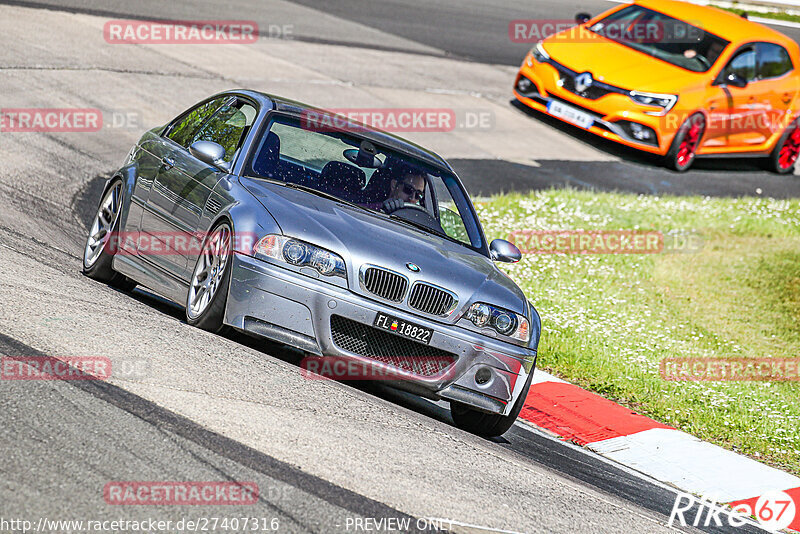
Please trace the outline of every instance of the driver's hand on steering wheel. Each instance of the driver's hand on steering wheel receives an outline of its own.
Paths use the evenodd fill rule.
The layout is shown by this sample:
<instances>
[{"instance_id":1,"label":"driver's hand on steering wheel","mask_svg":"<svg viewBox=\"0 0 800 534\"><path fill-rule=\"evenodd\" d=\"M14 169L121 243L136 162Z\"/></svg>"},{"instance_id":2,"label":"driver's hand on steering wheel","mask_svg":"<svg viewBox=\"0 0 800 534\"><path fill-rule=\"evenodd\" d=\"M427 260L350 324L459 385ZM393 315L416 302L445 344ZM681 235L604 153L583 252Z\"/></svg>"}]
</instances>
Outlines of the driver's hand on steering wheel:
<instances>
[{"instance_id":1,"label":"driver's hand on steering wheel","mask_svg":"<svg viewBox=\"0 0 800 534\"><path fill-rule=\"evenodd\" d=\"M385 213L389 214L400 209L404 207L405 204L402 199L392 198L383 202L382 208Z\"/></svg>"}]
</instances>

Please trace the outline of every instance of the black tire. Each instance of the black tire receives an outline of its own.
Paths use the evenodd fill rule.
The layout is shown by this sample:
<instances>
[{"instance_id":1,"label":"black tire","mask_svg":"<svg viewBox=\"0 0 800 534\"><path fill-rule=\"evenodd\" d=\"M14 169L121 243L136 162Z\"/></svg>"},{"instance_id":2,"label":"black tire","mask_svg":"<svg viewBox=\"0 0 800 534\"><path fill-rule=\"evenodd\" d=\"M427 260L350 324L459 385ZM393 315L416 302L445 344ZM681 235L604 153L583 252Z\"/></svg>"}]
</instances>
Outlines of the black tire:
<instances>
[{"instance_id":1,"label":"black tire","mask_svg":"<svg viewBox=\"0 0 800 534\"><path fill-rule=\"evenodd\" d=\"M201 254L198 257L190 282L185 309L186 323L207 331L220 334L228 330L224 322L224 317L231 274L233 233L231 225L226 219L216 224L208 234L204 242ZM216 233L227 228L228 236L225 253L225 261L219 281L207 305L197 313L192 312L192 303L194 296L193 289L198 281L203 282L207 279L198 280L198 269L202 269L201 262L208 261L208 255L211 251L211 244Z\"/></svg>"},{"instance_id":2,"label":"black tire","mask_svg":"<svg viewBox=\"0 0 800 534\"><path fill-rule=\"evenodd\" d=\"M778 174L788 174L793 173L798 157L798 148L800 148L800 133L798 121L793 121L786 129L776 144L766 161L768 170ZM794 149L794 155L782 154L785 147L788 150ZM787 160L785 156L789 156Z\"/></svg>"},{"instance_id":3,"label":"black tire","mask_svg":"<svg viewBox=\"0 0 800 534\"><path fill-rule=\"evenodd\" d=\"M106 283L111 286L124 291L129 291L136 287L137 283L129 278L113 270L112 264L118 241L120 218L122 208L123 182L118 179L112 182L104 193L101 199L96 216L92 223L84 250L82 266L82 273L88 277ZM113 213L112 221L107 221L110 230L105 230L103 235L110 233L109 238L99 246L100 250L94 253L90 252L90 243L97 242L95 238L102 222L101 212L105 220L109 213ZM112 210L105 209L109 200L112 206Z\"/></svg>"},{"instance_id":4,"label":"black tire","mask_svg":"<svg viewBox=\"0 0 800 534\"><path fill-rule=\"evenodd\" d=\"M695 113L686 120L680 127L672 142L670 148L664 157L663 162L666 167L677 172L684 172L688 170L694 162L696 155L696 151L702 143L702 139L705 132L705 117L700 113ZM686 147L692 144L692 140L687 138L691 131L694 136L693 127L699 127L699 132L694 142L694 146ZM683 144L685 140L687 145Z\"/></svg>"},{"instance_id":5,"label":"black tire","mask_svg":"<svg viewBox=\"0 0 800 534\"><path fill-rule=\"evenodd\" d=\"M511 412L507 415L493 414L480 411L455 401L450 401L451 415L456 426L463 430L484 437L498 437L508 431L516 420L526 400L530 387L533 375L533 368L524 387Z\"/></svg>"}]
</instances>

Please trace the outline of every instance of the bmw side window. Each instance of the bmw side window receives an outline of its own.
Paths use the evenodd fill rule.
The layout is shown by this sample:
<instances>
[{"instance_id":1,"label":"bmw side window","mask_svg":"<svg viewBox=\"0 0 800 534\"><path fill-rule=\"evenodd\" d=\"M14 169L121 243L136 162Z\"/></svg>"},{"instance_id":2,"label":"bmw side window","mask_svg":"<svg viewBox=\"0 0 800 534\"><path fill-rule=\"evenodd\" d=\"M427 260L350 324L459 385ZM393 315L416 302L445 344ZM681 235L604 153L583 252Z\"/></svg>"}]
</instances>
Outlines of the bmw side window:
<instances>
[{"instance_id":1,"label":"bmw side window","mask_svg":"<svg viewBox=\"0 0 800 534\"><path fill-rule=\"evenodd\" d=\"M252 125L257 115L256 108L245 101L238 99L237 101L229 102L219 108L211 118L202 124L199 130L193 137L190 144L199 141L210 141L220 144L225 150L224 161L231 162L234 158L240 145L244 138L246 133Z\"/></svg>"},{"instance_id":2,"label":"bmw side window","mask_svg":"<svg viewBox=\"0 0 800 534\"><path fill-rule=\"evenodd\" d=\"M754 49L750 48L740 52L731 60L726 69L726 74L735 74L748 82L750 82L756 79L756 54Z\"/></svg>"},{"instance_id":3,"label":"bmw side window","mask_svg":"<svg viewBox=\"0 0 800 534\"><path fill-rule=\"evenodd\" d=\"M167 130L166 137L187 149L197 134L202 124L214 114L225 102L230 97L223 97L204 103L181 116L174 121Z\"/></svg>"},{"instance_id":4,"label":"bmw side window","mask_svg":"<svg viewBox=\"0 0 800 534\"><path fill-rule=\"evenodd\" d=\"M439 222L446 234L450 237L463 242L469 243L470 239L463 222L463 219L454 201L443 180L439 179L433 181L434 187L435 207L439 217Z\"/></svg>"},{"instance_id":5,"label":"bmw side window","mask_svg":"<svg viewBox=\"0 0 800 534\"><path fill-rule=\"evenodd\" d=\"M463 243L470 244L477 249L481 247L480 233L471 216L465 216L469 213L463 194L452 177L445 176L428 181L433 183L433 200L436 205L432 206L438 214L438 221L447 236Z\"/></svg>"},{"instance_id":6,"label":"bmw side window","mask_svg":"<svg viewBox=\"0 0 800 534\"><path fill-rule=\"evenodd\" d=\"M757 45L758 57L758 79L764 79L778 77L790 72L793 68L790 56L784 48L778 45L770 43L760 43Z\"/></svg>"}]
</instances>

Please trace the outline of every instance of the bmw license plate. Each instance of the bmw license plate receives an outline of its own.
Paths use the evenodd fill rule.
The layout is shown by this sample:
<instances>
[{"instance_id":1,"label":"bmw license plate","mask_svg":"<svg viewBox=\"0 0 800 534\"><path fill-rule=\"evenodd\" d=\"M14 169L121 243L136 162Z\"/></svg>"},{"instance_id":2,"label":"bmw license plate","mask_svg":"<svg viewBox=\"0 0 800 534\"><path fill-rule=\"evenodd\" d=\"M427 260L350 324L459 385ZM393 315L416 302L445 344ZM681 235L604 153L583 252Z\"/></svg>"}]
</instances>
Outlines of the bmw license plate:
<instances>
[{"instance_id":1,"label":"bmw license plate","mask_svg":"<svg viewBox=\"0 0 800 534\"><path fill-rule=\"evenodd\" d=\"M591 115L580 110L557 101L550 101L547 106L547 110L552 115L583 128L588 129L593 125L594 120Z\"/></svg>"},{"instance_id":2,"label":"bmw license plate","mask_svg":"<svg viewBox=\"0 0 800 534\"><path fill-rule=\"evenodd\" d=\"M396 318L387 315L382 313L378 313L374 322L374 326L378 328L421 343L428 344L433 334L433 330L428 328L424 327Z\"/></svg>"}]
</instances>

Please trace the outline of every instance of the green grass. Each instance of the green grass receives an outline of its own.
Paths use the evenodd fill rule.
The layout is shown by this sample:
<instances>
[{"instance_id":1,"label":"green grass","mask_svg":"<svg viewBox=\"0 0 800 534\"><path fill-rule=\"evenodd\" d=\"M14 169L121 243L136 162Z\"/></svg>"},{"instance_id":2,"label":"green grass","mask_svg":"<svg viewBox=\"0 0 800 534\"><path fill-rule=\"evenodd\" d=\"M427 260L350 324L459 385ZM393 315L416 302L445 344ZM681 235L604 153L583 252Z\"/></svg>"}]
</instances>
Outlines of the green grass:
<instances>
[{"instance_id":1,"label":"green grass","mask_svg":"<svg viewBox=\"0 0 800 534\"><path fill-rule=\"evenodd\" d=\"M748 11L744 9L715 6L720 9L734 13L741 16L743 13L747 13L751 18L756 17L793 22L800 22L800 15L789 14L784 12L766 12Z\"/></svg>"},{"instance_id":2,"label":"green grass","mask_svg":"<svg viewBox=\"0 0 800 534\"><path fill-rule=\"evenodd\" d=\"M539 367L698 437L800 475L800 382L674 382L661 379L658 362L667 357L800 357L800 202L757 198L715 199L704 197L662 197L552 190L525 195L498 196L478 203L477 208L489 238L508 237L513 230L628 229L699 232L704 242L700 252L627 255L575 255L531 254L505 269L520 285L540 312L543 323Z\"/></svg>"}]
</instances>

